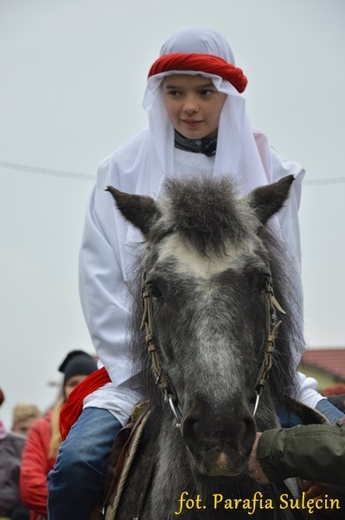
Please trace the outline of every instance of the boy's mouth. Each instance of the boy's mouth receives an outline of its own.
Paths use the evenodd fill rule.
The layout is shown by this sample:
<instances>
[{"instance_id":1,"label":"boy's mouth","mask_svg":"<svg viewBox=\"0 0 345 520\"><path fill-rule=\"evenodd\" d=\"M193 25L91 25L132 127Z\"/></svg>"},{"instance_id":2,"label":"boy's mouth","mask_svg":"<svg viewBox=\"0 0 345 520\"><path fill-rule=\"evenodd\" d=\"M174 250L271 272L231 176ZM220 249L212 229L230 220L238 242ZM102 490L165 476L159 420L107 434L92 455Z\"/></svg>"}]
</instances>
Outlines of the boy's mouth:
<instances>
[{"instance_id":1,"label":"boy's mouth","mask_svg":"<svg viewBox=\"0 0 345 520\"><path fill-rule=\"evenodd\" d=\"M203 122L199 120L189 120L183 119L185 120L182 120L187 126L194 127L199 125Z\"/></svg>"}]
</instances>

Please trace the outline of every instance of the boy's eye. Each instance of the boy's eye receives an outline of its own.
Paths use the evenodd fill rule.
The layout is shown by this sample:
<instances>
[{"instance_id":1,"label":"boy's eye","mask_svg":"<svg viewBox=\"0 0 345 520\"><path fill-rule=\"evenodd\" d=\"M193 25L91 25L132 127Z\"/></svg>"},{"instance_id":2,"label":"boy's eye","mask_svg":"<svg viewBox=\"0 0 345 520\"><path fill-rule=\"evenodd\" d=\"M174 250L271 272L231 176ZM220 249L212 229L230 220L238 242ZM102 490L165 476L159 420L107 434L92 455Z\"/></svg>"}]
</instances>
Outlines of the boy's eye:
<instances>
[{"instance_id":1,"label":"boy's eye","mask_svg":"<svg viewBox=\"0 0 345 520\"><path fill-rule=\"evenodd\" d=\"M177 90L169 90L168 92L168 96L169 95L173 97L176 97L180 95L180 92Z\"/></svg>"},{"instance_id":2,"label":"boy's eye","mask_svg":"<svg viewBox=\"0 0 345 520\"><path fill-rule=\"evenodd\" d=\"M204 96L209 96L214 93L213 92L213 91L209 89L204 89L206 90L202 90L201 93Z\"/></svg>"}]
</instances>

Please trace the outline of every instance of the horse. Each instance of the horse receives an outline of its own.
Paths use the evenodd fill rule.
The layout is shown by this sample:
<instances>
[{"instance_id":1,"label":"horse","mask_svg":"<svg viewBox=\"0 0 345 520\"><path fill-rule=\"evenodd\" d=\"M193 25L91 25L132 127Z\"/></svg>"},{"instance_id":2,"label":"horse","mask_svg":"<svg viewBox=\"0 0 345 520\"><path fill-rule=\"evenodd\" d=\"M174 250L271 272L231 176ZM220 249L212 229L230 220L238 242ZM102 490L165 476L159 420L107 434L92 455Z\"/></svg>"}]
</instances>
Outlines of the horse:
<instances>
[{"instance_id":1,"label":"horse","mask_svg":"<svg viewBox=\"0 0 345 520\"><path fill-rule=\"evenodd\" d=\"M248 461L256 432L279 426L278 414L296 394L295 351L303 342L299 316L302 311L286 249L279 237L277 215L286 202L294 177L290 176L241 196L233 179L228 176L213 178L201 176L197 178L169 178L164 183L163 196L156 200L151 197L124 193L111 186L107 188L122 216L143 234L145 247L133 285L134 300L131 347L150 410L134 461L126 481L115 519L165 520L242 519L249 515L254 519L287 520L305 517L300 506L286 507L292 489L271 484L263 486L248 476Z\"/></svg>"}]
</instances>

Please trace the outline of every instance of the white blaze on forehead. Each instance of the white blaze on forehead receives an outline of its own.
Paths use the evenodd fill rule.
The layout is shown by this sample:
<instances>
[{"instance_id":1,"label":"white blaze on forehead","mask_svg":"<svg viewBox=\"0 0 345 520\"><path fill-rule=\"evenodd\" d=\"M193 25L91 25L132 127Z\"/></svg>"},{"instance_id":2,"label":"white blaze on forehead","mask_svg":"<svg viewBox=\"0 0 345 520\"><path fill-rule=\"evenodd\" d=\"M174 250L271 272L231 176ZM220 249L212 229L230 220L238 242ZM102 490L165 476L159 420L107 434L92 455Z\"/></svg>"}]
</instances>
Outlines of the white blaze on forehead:
<instances>
[{"instance_id":1,"label":"white blaze on forehead","mask_svg":"<svg viewBox=\"0 0 345 520\"><path fill-rule=\"evenodd\" d=\"M222 405L229 395L228 385L220 383L231 380L232 392L243 387L243 371L238 350L238 338L232 338L231 328L224 326L229 323L229 316L224 314L226 307L232 304L230 300L222 300L222 295L217 293L217 299L208 283L212 276L222 273L228 269L241 270L244 264L244 257L254 256L261 239L255 236L235 246L230 240L225 246L223 254L203 258L191 244L182 241L178 233L174 233L165 237L159 244L156 266L163 265L170 261L174 261L174 274L191 277L195 276L195 284L189 304L192 309L191 338L190 349L193 349L195 357L193 361L193 374L199 370L203 375L202 379L217 380L219 384L215 385L212 390L212 398L215 406ZM217 463L220 467L225 464L224 458L220 457ZM193 375L192 380L196 380Z\"/></svg>"},{"instance_id":2,"label":"white blaze on forehead","mask_svg":"<svg viewBox=\"0 0 345 520\"><path fill-rule=\"evenodd\" d=\"M199 254L196 250L187 244L181 241L180 237L176 234L172 234L165 239L160 245L158 257L158 263L163 263L168 260L175 259L177 271L181 273L186 272L190 275L193 274L198 278L209 278L210 276L218 274L231 267L235 267L242 255L250 253L254 250L254 244L245 241L240 245L235 245L230 241L225 246L224 252L220 255L216 255L204 257Z\"/></svg>"}]
</instances>

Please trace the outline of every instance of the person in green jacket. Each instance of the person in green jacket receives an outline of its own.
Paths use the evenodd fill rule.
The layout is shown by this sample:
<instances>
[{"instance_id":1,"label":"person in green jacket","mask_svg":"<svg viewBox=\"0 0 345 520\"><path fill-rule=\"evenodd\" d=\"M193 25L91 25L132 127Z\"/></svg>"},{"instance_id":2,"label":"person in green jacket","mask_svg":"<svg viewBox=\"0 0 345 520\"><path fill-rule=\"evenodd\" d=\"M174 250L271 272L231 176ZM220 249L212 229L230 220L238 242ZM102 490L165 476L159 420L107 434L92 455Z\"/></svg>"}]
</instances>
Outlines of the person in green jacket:
<instances>
[{"instance_id":1,"label":"person in green jacket","mask_svg":"<svg viewBox=\"0 0 345 520\"><path fill-rule=\"evenodd\" d=\"M273 429L257 434L249 462L249 475L262 484L281 481L291 477L297 477L310 482L320 482L334 485L345 486L345 423L337 420L332 426L323 424L301 425L286 429Z\"/></svg>"}]
</instances>

